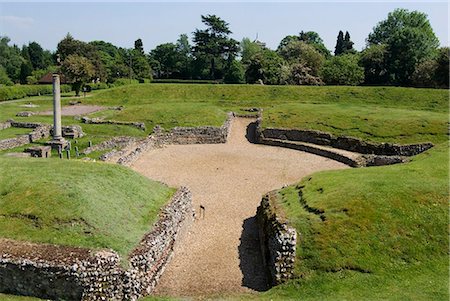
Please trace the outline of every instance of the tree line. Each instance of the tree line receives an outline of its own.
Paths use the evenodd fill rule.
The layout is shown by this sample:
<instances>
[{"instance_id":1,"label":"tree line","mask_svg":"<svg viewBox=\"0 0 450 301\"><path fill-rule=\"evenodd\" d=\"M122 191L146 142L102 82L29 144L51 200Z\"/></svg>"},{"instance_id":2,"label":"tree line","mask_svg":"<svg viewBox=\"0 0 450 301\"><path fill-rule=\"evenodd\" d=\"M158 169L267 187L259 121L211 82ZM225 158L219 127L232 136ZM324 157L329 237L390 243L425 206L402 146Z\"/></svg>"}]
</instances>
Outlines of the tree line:
<instances>
[{"instance_id":1,"label":"tree line","mask_svg":"<svg viewBox=\"0 0 450 301\"><path fill-rule=\"evenodd\" d=\"M195 30L192 34L192 46L187 35L182 33L174 43L165 43L157 46L148 53L144 52L142 39L136 39L133 48L122 48L103 41L83 42L74 38L69 34L60 41L55 52L45 50L35 41L21 47L14 45L10 46L8 37L0 37L0 84L7 85L18 84L35 84L42 75L59 70L78 93L84 83L93 81L111 83L121 78L137 79L142 82L153 79L212 80L227 83L238 83L282 85L388 85L445 88L449 86L449 47L439 48L439 42L426 15L420 12L396 9L374 27L367 39L365 49L359 52L354 49L349 32L339 31L333 54L327 49L319 35L315 31L301 32L297 35L289 35L281 40L276 50L269 49L263 42L246 38L239 42L230 37L232 33L227 22L215 15L200 16L205 28Z\"/></svg>"}]
</instances>

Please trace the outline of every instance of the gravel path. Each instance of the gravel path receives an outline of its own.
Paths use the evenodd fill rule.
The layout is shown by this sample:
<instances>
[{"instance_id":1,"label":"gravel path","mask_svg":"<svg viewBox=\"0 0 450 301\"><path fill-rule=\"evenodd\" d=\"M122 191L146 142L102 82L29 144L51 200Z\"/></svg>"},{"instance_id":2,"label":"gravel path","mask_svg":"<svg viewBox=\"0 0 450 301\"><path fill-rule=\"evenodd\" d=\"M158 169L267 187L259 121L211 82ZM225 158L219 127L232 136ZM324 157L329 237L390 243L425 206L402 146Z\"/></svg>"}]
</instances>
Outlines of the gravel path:
<instances>
[{"instance_id":1,"label":"gravel path","mask_svg":"<svg viewBox=\"0 0 450 301\"><path fill-rule=\"evenodd\" d=\"M72 105L70 106L65 106L61 108L61 115L64 116L71 116L84 115L92 113L106 109L105 107L94 105ZM53 110L46 110L48 111L43 111L38 113L38 115L53 115Z\"/></svg>"},{"instance_id":2,"label":"gravel path","mask_svg":"<svg viewBox=\"0 0 450 301\"><path fill-rule=\"evenodd\" d=\"M233 122L230 136L226 144L196 145L171 145L161 149L152 150L144 154L132 165L133 169L150 178L158 180L173 186L186 186L191 189L197 217L189 232L175 250L173 258L167 267L156 290L156 295L199 298L211 295L261 291L267 289L267 284L259 250L258 233L255 221L256 209L264 193L295 182L307 175L320 170L341 169L349 167L338 162L311 154L288 149L252 144L245 138L247 127L252 120L248 119L236 118ZM205 206L205 217L199 217L199 205Z\"/></svg>"}]
</instances>

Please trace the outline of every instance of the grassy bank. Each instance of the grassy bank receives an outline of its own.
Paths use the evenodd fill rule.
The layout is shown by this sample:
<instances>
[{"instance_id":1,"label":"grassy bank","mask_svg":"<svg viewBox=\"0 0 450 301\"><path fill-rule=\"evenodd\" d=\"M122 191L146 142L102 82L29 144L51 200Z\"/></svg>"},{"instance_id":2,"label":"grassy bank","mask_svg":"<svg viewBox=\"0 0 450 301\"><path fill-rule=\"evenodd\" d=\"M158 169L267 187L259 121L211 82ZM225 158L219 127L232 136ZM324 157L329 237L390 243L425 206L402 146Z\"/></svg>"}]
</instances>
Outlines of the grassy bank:
<instances>
[{"instance_id":1,"label":"grassy bank","mask_svg":"<svg viewBox=\"0 0 450 301\"><path fill-rule=\"evenodd\" d=\"M414 158L411 163L399 165L317 173L304 179L300 183L280 190L279 195L279 206L300 235L295 273L297 278L266 293L262 296L269 299L339 300L448 300L448 166L448 147L446 143ZM317 215L306 210L304 205L324 211L325 222Z\"/></svg>"},{"instance_id":2,"label":"grassy bank","mask_svg":"<svg viewBox=\"0 0 450 301\"><path fill-rule=\"evenodd\" d=\"M4 158L0 159L0 228L0 237L36 242L95 248L112 248L124 257L139 241L144 233L148 232L160 209L169 199L174 190L163 185L149 180L126 168L119 166L107 164L77 161L23 158Z\"/></svg>"}]
</instances>

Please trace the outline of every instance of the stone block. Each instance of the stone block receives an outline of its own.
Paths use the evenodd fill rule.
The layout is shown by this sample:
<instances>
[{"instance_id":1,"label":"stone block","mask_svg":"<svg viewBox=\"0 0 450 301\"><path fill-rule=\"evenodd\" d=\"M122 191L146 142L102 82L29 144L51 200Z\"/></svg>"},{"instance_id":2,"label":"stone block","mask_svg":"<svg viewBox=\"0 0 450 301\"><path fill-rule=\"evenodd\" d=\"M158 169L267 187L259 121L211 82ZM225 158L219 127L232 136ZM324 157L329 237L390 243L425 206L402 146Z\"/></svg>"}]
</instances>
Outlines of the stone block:
<instances>
[{"instance_id":1,"label":"stone block","mask_svg":"<svg viewBox=\"0 0 450 301\"><path fill-rule=\"evenodd\" d=\"M47 158L51 157L51 146L36 146L34 147L30 147L26 149L25 150L26 153L30 153L32 157L40 157Z\"/></svg>"}]
</instances>

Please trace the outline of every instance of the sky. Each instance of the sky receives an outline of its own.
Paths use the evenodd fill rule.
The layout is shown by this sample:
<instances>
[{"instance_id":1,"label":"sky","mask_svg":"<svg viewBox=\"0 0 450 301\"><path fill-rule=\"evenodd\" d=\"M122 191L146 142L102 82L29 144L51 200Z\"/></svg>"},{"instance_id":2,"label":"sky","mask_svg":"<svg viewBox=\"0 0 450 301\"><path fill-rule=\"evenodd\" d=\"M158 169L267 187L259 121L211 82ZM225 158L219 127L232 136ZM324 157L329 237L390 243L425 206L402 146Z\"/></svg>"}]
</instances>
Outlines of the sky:
<instances>
[{"instance_id":1,"label":"sky","mask_svg":"<svg viewBox=\"0 0 450 301\"><path fill-rule=\"evenodd\" d=\"M75 38L83 41L104 40L118 46L132 48L136 39L141 38L146 52L163 43L175 42L180 34L186 33L191 38L196 28L202 29L201 15L215 14L229 23L233 38L240 41L245 37L265 42L269 48L276 49L282 38L288 35L296 35L301 31L317 31L329 50L334 51L338 30L349 31L356 50L362 50L366 44L365 40L376 24L386 18L388 13L397 8L422 11L427 14L434 31L442 46L449 46L448 28L449 8L447 1L433 2L414 2L410 1L392 2L359 2L350 0L351 2L330 1L326 2L305 2L293 1L283 2L265 1L261 2L251 1L199 1L131 2L105 1L93 3L84 1L74 2L53 1L44 3L32 0L9 2L0 0L0 36L9 36L11 42L20 46L36 40L45 49L54 51L59 41L69 32Z\"/></svg>"}]
</instances>

